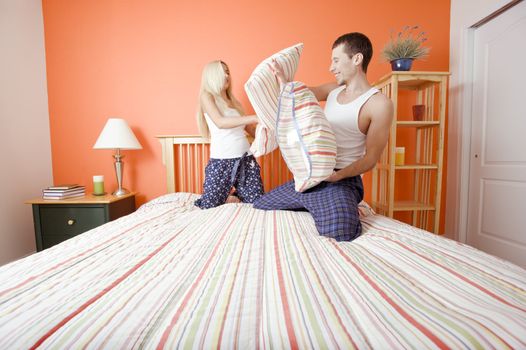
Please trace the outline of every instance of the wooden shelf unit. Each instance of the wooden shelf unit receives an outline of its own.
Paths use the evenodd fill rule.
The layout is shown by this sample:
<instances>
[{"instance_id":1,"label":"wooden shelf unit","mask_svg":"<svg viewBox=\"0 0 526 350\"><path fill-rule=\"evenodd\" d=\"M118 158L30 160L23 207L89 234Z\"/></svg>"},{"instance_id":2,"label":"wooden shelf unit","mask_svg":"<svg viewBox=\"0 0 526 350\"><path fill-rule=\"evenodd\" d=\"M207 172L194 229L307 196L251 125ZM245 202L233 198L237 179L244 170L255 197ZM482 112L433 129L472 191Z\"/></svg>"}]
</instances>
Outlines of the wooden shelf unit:
<instances>
[{"instance_id":1,"label":"wooden shelf unit","mask_svg":"<svg viewBox=\"0 0 526 350\"><path fill-rule=\"evenodd\" d=\"M410 212L411 220L410 224L439 234L445 128L447 81L450 72L397 72L393 71L380 79L375 85L388 97L392 100L395 112L388 143L377 165L373 171L372 206L380 214L394 218L395 212ZM425 112L422 120L414 120L411 111L411 106L417 104L425 104ZM404 165L395 165L395 151L397 146L404 146L406 160ZM405 186L397 185L397 177L403 176L404 183L412 182L412 186ZM397 135L400 131L405 133L397 144ZM403 101L398 101L403 97Z\"/></svg>"}]
</instances>

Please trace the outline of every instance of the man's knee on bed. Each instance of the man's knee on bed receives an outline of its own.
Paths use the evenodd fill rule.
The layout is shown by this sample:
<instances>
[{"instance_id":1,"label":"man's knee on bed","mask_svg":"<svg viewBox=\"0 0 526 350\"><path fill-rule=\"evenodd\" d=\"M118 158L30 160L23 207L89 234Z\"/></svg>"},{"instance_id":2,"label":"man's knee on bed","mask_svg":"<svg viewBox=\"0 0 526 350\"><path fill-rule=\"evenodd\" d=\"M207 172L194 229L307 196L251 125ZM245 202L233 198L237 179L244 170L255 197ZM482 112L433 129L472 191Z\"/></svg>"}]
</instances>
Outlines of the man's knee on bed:
<instances>
[{"instance_id":1,"label":"man's knee on bed","mask_svg":"<svg viewBox=\"0 0 526 350\"><path fill-rule=\"evenodd\" d=\"M336 196L332 201L328 201L323 205L310 211L314 219L318 231L321 235L333 238L338 241L350 241L358 237L361 233L361 226L355 194L348 192L346 196Z\"/></svg>"},{"instance_id":2,"label":"man's knee on bed","mask_svg":"<svg viewBox=\"0 0 526 350\"><path fill-rule=\"evenodd\" d=\"M257 209L268 210L279 210L294 209L298 207L294 198L294 182L290 181L274 189L258 198L253 204L253 207Z\"/></svg>"}]
</instances>

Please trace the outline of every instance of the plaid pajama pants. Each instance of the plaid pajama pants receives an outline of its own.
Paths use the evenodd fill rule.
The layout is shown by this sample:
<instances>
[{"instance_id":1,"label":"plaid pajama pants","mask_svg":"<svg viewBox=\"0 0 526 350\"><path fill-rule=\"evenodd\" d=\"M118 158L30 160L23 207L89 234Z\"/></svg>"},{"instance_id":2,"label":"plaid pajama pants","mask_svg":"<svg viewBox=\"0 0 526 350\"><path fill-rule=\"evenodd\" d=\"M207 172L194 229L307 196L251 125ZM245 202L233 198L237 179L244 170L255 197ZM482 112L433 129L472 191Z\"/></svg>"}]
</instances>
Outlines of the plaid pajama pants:
<instances>
[{"instance_id":1,"label":"plaid pajama pants","mask_svg":"<svg viewBox=\"0 0 526 350\"><path fill-rule=\"evenodd\" d=\"M228 159L210 159L205 169L205 177L203 194L200 199L196 200L194 204L202 209L206 209L216 207L225 203L233 186L235 187L237 195L242 202L251 203L263 195L263 186L261 178L259 165L251 154L242 156L244 157Z\"/></svg>"},{"instance_id":2,"label":"plaid pajama pants","mask_svg":"<svg viewBox=\"0 0 526 350\"><path fill-rule=\"evenodd\" d=\"M364 193L362 180L360 176L348 178L333 183L329 182L323 182L316 186L302 193L295 191L293 180L276 188L268 193L264 195L254 202L254 207L258 209L269 210L306 210L310 212L313 217L318 231L321 235L333 238L338 241L350 241L358 237L361 233L361 224L359 218L358 205L363 198Z\"/></svg>"}]
</instances>

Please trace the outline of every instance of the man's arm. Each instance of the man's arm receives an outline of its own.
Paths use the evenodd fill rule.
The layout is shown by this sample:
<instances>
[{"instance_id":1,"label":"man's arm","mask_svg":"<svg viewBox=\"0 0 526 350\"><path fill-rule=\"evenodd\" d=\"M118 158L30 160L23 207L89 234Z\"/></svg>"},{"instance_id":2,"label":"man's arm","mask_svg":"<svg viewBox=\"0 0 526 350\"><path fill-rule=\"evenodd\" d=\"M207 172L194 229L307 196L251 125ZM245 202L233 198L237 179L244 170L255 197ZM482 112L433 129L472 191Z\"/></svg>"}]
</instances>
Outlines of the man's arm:
<instances>
[{"instance_id":1,"label":"man's arm","mask_svg":"<svg viewBox=\"0 0 526 350\"><path fill-rule=\"evenodd\" d=\"M371 105L371 121L367 132L366 141L366 152L364 156L346 167L334 173L324 181L335 182L345 178L360 175L370 170L375 166L383 151L388 141L390 129L393 117L393 104L388 98L383 95L379 95L380 98Z\"/></svg>"},{"instance_id":2,"label":"man's arm","mask_svg":"<svg viewBox=\"0 0 526 350\"><path fill-rule=\"evenodd\" d=\"M318 86L314 87L308 87L314 94L318 101L326 101L329 93L334 89L338 87L338 85L335 81ZM283 68L276 60L272 60L270 67L271 70L278 80L281 89L284 84L289 82L286 80Z\"/></svg>"},{"instance_id":3,"label":"man's arm","mask_svg":"<svg viewBox=\"0 0 526 350\"><path fill-rule=\"evenodd\" d=\"M308 87L314 94L318 101L326 101L329 93L333 90L339 86L336 82L331 82L319 86L313 87Z\"/></svg>"}]
</instances>

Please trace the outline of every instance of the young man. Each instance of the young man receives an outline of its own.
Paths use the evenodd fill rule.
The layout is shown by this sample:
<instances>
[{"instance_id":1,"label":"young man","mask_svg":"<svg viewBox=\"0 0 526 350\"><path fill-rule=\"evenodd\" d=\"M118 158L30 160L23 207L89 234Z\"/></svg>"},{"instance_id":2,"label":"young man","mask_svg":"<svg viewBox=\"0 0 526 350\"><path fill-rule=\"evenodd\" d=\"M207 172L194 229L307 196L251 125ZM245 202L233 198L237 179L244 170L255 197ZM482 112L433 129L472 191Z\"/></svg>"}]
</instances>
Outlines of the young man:
<instances>
[{"instance_id":1,"label":"young man","mask_svg":"<svg viewBox=\"0 0 526 350\"><path fill-rule=\"evenodd\" d=\"M342 241L349 241L359 236L361 232L358 210L358 204L363 198L363 187L361 175L374 167L387 143L393 115L393 103L369 83L366 76L367 68L372 56L372 43L363 33L349 33L339 37L333 44L331 70L337 81L311 88L318 101L326 101L325 114L332 127L336 137L337 149L336 169L331 176L317 186L303 193L295 192L293 180L275 189L254 202L254 208L269 210L284 209L282 210L306 209L311 213L320 234ZM281 84L285 83L282 67L274 61L274 72Z\"/></svg>"}]
</instances>

